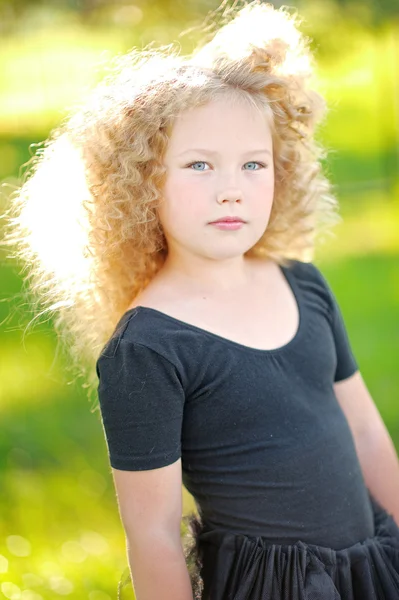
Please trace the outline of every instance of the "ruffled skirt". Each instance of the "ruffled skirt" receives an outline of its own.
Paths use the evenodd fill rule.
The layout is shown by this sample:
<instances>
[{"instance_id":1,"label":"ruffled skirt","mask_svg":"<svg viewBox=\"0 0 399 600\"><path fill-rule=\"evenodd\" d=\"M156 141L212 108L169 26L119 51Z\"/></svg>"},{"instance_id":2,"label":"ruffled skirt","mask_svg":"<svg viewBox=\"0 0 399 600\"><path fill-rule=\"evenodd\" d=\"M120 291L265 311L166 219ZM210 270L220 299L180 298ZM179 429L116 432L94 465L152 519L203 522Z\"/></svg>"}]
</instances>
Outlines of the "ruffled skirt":
<instances>
[{"instance_id":1,"label":"ruffled skirt","mask_svg":"<svg viewBox=\"0 0 399 600\"><path fill-rule=\"evenodd\" d=\"M185 553L195 600L399 600L399 528L389 513L370 495L374 515L375 531L373 536L344 549L336 550L299 541L291 545L269 544L261 537L254 537L218 530L204 531L198 517L192 514L185 518L189 533L185 540Z\"/></svg>"}]
</instances>

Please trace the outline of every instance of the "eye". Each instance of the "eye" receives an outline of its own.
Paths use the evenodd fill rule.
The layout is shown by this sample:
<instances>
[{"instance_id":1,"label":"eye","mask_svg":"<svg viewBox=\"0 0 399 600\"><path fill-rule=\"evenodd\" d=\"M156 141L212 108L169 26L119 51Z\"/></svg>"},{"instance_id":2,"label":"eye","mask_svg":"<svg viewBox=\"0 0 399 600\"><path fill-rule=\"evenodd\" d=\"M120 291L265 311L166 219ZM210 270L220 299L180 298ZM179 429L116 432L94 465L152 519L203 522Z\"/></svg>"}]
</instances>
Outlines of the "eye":
<instances>
[{"instance_id":1,"label":"eye","mask_svg":"<svg viewBox=\"0 0 399 600\"><path fill-rule=\"evenodd\" d=\"M251 161L244 164L253 166L247 170L260 170L256 168L253 168L255 164L256 165L261 167L259 168L264 168L267 166L264 164L259 162Z\"/></svg>"},{"instance_id":2,"label":"eye","mask_svg":"<svg viewBox=\"0 0 399 600\"><path fill-rule=\"evenodd\" d=\"M193 170L202 171L206 169L200 168L194 168L195 167L199 165L200 167L201 165L203 166L207 164L206 162L202 161L197 161L193 162L186 166L189 168L193 168Z\"/></svg>"}]
</instances>

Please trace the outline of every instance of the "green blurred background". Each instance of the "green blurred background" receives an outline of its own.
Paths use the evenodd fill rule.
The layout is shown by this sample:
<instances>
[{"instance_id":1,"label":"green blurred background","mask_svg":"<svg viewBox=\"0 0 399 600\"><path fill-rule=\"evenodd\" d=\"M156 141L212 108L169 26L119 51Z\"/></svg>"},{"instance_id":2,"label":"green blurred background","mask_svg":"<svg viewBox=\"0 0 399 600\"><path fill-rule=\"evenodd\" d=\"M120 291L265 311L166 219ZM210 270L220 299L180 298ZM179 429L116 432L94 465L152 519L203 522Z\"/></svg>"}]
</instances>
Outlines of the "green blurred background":
<instances>
[{"instance_id":1,"label":"green blurred background","mask_svg":"<svg viewBox=\"0 0 399 600\"><path fill-rule=\"evenodd\" d=\"M124 533L120 520L99 415L92 412L80 384L68 381L50 322L31 324L32 314L18 303L22 289L21 266L13 263L3 248L1 256L0 435L0 598L34 600L70 597L79 600L109 600L117 597L118 584L127 567ZM327 97L331 109L319 137L331 152L325 166L339 197L343 220L317 249L314 259L328 279L340 303L354 351L364 377L394 441L399 450L398 363L399 317L399 8L397 0L370 0L359 3L348 0L299 0L294 4L305 19L302 30L313 38L321 89ZM7 198L34 149L29 146L43 141L66 113L106 71L107 61L117 54L153 41L164 44L178 39L184 52L192 50L197 40L195 31L180 38L179 32L202 22L207 12L220 6L217 0L110 1L104 0L0 1L0 146L1 214L7 206ZM192 500L184 490L184 512L193 507ZM130 585L122 590L122 598L134 598Z\"/></svg>"}]
</instances>

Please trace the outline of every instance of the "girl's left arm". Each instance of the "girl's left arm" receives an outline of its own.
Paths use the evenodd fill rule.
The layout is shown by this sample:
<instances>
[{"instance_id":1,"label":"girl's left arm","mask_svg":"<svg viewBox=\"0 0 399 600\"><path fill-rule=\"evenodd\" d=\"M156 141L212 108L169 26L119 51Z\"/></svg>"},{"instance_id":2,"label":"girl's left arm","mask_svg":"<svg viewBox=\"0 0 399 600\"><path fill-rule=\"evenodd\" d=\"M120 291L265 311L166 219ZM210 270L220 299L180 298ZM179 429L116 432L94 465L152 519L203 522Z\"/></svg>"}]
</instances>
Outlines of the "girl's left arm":
<instances>
[{"instance_id":1,"label":"girl's left arm","mask_svg":"<svg viewBox=\"0 0 399 600\"><path fill-rule=\"evenodd\" d=\"M366 485L376 500L392 515L399 527L399 462L395 447L386 427L378 410L359 371L343 381L334 383L334 391L338 401L346 417L352 432Z\"/></svg>"}]
</instances>

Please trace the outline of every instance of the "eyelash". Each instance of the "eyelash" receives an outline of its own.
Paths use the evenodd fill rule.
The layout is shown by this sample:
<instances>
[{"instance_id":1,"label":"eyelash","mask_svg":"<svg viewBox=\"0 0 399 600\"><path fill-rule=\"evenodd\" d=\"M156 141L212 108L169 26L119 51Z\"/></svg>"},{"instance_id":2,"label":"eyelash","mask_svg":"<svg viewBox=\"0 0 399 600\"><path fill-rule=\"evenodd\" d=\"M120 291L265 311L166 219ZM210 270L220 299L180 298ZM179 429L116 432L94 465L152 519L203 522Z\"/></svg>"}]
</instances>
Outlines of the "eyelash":
<instances>
[{"instance_id":1,"label":"eyelash","mask_svg":"<svg viewBox=\"0 0 399 600\"><path fill-rule=\"evenodd\" d=\"M185 166L187 167L185 168L189 168L196 164L200 163L209 164L205 161L197 160L199 161L194 161ZM251 163L260 165L263 168L267 168L267 165L258 161L249 161L243 164L249 164ZM260 169L255 169L258 170Z\"/></svg>"}]
</instances>

